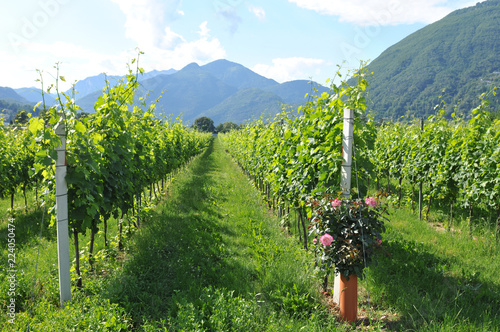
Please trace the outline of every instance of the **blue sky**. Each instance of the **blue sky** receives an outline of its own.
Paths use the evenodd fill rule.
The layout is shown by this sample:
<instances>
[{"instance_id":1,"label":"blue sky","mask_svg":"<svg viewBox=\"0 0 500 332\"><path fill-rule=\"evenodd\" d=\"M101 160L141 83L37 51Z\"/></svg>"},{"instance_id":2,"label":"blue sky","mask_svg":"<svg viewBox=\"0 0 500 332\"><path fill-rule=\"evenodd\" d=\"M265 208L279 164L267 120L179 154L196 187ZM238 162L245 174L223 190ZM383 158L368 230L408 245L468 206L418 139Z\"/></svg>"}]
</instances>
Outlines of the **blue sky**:
<instances>
[{"instance_id":1,"label":"blue sky","mask_svg":"<svg viewBox=\"0 0 500 332\"><path fill-rule=\"evenodd\" d=\"M361 60L367 61L375 59L385 49L426 25L442 18L453 10L474 5L477 1L461 0L273 0L104 0L23 0L4 3L0 12L0 85L14 88L38 86L36 69L43 70L45 84L53 84L54 65L60 62L60 75L64 75L69 83L104 72L113 75L126 73L126 63L137 56L136 47L145 53L140 59L140 65L146 70L180 69L193 61L201 65L222 58L239 63L267 77L283 82L295 79L312 79L322 84L334 76L339 64L345 70L358 67Z\"/></svg>"}]
</instances>

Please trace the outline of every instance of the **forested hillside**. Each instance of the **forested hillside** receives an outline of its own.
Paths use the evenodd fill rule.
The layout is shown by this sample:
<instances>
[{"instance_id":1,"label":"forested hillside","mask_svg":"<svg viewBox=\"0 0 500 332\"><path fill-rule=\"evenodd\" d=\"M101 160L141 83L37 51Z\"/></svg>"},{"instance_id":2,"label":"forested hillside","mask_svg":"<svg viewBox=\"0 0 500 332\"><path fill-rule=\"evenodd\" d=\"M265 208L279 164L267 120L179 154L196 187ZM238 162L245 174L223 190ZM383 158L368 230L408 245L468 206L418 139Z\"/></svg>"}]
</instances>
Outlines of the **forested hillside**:
<instances>
[{"instance_id":1,"label":"forested hillside","mask_svg":"<svg viewBox=\"0 0 500 332\"><path fill-rule=\"evenodd\" d=\"M369 78L369 105L377 118L389 117L395 119L407 114L418 116L434 114L433 107L440 102L440 95L447 104L447 112L451 113L455 105L458 105L457 112L467 113L480 103L478 96L491 90L492 86L500 84L500 0L488 0L471 7L455 11L444 18L414 33L386 50L368 66L369 71L373 72L373 76ZM499 96L488 95L493 110L498 109L500 104Z\"/></svg>"}]
</instances>

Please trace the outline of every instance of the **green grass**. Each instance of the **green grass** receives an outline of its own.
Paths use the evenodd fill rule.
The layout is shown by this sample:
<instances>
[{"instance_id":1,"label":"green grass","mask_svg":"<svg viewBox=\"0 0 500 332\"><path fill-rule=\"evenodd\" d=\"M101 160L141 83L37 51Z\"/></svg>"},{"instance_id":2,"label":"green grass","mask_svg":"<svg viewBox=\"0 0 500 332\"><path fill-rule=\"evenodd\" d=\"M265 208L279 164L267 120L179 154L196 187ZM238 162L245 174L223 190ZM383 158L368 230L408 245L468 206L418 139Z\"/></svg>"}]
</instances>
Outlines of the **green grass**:
<instances>
[{"instance_id":1,"label":"green grass","mask_svg":"<svg viewBox=\"0 0 500 332\"><path fill-rule=\"evenodd\" d=\"M262 200L262 196L238 168L216 140L205 153L195 158L186 169L175 175L168 187L167 194L158 205L148 206L145 220L139 229L127 235L124 251L119 251L117 241L117 220L109 221L110 246L105 250L101 233L96 236L97 255L94 269L90 269L85 254L90 236L82 236L80 241L84 254L82 265L84 289L72 291L73 299L63 310L58 307L57 255L55 229L44 225L39 242L41 211L34 209L16 215L16 239L18 288L16 326L8 325L6 315L0 315L1 331L26 331L29 322L32 331L346 331L354 328L338 322L320 291L320 281L314 273L311 254L303 250L297 238L280 229L278 219ZM500 331L500 244L487 232L470 237L467 232L438 230L431 224L422 221L404 209L391 212L377 266L368 267L365 279L360 282L359 316L369 316L371 325L356 327L363 330L432 331ZM5 276L0 274L0 308L5 313L8 300ZM31 296L33 277L38 247L40 251L35 297ZM6 222L0 225L0 243L7 243ZM0 257L2 268L7 260L6 246L2 245Z\"/></svg>"},{"instance_id":2,"label":"green grass","mask_svg":"<svg viewBox=\"0 0 500 332\"><path fill-rule=\"evenodd\" d=\"M437 331L500 331L500 246L493 236L470 237L467 232L449 232L438 229L432 224L422 221L408 211L402 210L393 211L384 237L383 252L379 254L378 266L367 271L367 279L374 306L398 314L392 326L399 326L402 330Z\"/></svg>"},{"instance_id":3,"label":"green grass","mask_svg":"<svg viewBox=\"0 0 500 332\"><path fill-rule=\"evenodd\" d=\"M310 331L333 324L334 320L321 309L315 280L311 273L311 262L307 254L295 245L293 239L284 237L278 227L276 219L262 205L260 196L249 182L230 160L216 140L215 146L194 162L172 187L171 195L157 210L153 221L134 238L130 257L123 270L109 287L109 297L132 313L135 328L147 330L146 326L151 326L152 330L165 327L173 330L272 331L297 330L304 326Z\"/></svg>"}]
</instances>

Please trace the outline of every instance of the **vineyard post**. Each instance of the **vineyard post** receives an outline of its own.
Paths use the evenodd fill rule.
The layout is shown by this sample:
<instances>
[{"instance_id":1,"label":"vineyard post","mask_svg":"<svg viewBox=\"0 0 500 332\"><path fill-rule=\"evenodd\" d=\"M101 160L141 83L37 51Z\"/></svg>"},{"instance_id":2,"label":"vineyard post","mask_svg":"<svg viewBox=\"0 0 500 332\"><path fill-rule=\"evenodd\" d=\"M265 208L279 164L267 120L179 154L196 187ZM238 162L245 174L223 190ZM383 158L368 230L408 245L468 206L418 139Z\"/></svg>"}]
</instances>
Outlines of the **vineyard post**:
<instances>
[{"instance_id":1,"label":"vineyard post","mask_svg":"<svg viewBox=\"0 0 500 332\"><path fill-rule=\"evenodd\" d=\"M422 180L420 180L419 187L419 220L423 219L422 218L423 202L423 184ZM424 127L424 118L422 118L421 121L421 133L423 133Z\"/></svg>"},{"instance_id":2,"label":"vineyard post","mask_svg":"<svg viewBox=\"0 0 500 332\"><path fill-rule=\"evenodd\" d=\"M351 178L353 143L354 112L354 110L345 108L344 113L343 133L342 142L342 156L341 179L341 184L342 194L344 198L350 198L351 184ZM341 305L340 300L340 292L341 278L340 273L335 274L333 299L335 303ZM356 303L354 310L357 310L357 289L356 291L356 300L346 301L352 303Z\"/></svg>"},{"instance_id":3,"label":"vineyard post","mask_svg":"<svg viewBox=\"0 0 500 332\"><path fill-rule=\"evenodd\" d=\"M66 140L65 125L63 119L55 126L55 131L62 143L56 149L57 153L56 168L56 198L57 220L57 236L58 254L59 276L59 281L60 299L61 307L64 307L64 303L71 300L71 283L70 268L69 245L68 216L67 186L66 177L67 170L66 163Z\"/></svg>"}]
</instances>

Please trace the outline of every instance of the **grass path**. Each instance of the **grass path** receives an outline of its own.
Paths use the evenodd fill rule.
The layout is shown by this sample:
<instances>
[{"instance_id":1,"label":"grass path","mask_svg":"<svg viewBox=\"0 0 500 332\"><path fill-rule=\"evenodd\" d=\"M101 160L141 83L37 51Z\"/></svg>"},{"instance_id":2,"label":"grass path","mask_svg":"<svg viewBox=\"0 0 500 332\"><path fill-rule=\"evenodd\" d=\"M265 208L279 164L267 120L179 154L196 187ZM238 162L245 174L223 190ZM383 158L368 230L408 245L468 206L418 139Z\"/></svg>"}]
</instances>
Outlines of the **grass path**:
<instances>
[{"instance_id":1,"label":"grass path","mask_svg":"<svg viewBox=\"0 0 500 332\"><path fill-rule=\"evenodd\" d=\"M262 205L261 197L215 139L214 144L199 158L174 183L168 198L155 212L153 219L135 238L123 271L110 286L109 297L131 313L136 324L157 328L168 326L176 330L264 331L297 330L305 326L309 331L330 325L329 317L318 306L318 300L314 292L316 284L311 275L311 263L307 253L303 252L291 238L284 237L276 226L276 220Z\"/></svg>"}]
</instances>

